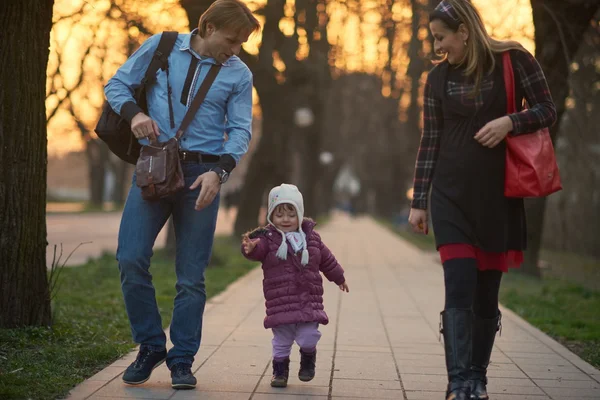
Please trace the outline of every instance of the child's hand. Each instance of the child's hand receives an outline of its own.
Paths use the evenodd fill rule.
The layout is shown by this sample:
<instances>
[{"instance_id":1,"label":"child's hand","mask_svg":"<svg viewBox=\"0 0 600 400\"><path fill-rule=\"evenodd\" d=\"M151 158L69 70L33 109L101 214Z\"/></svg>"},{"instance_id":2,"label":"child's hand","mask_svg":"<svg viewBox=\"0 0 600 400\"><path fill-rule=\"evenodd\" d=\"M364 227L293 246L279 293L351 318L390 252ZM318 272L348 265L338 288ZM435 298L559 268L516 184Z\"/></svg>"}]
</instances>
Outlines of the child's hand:
<instances>
[{"instance_id":1,"label":"child's hand","mask_svg":"<svg viewBox=\"0 0 600 400\"><path fill-rule=\"evenodd\" d=\"M344 284L339 285L340 290L347 292L349 292L349 288L346 282L342 283Z\"/></svg>"},{"instance_id":2,"label":"child's hand","mask_svg":"<svg viewBox=\"0 0 600 400\"><path fill-rule=\"evenodd\" d=\"M260 239L251 239L247 236L244 236L243 239L242 243L244 251L246 254L250 254L254 249L258 243Z\"/></svg>"}]
</instances>

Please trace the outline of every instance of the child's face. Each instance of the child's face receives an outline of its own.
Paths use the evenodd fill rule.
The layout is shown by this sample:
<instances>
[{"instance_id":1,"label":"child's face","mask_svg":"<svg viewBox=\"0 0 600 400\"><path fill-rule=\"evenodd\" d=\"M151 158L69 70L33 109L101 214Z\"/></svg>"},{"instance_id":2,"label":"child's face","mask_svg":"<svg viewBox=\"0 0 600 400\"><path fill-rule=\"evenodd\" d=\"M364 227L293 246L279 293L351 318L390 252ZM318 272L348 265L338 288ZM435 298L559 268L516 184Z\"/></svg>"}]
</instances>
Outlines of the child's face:
<instances>
[{"instance_id":1,"label":"child's face","mask_svg":"<svg viewBox=\"0 0 600 400\"><path fill-rule=\"evenodd\" d=\"M299 226L297 213L294 207L288 204L281 204L275 208L272 215L271 220L276 228L284 232L285 233L290 232L297 231Z\"/></svg>"}]
</instances>

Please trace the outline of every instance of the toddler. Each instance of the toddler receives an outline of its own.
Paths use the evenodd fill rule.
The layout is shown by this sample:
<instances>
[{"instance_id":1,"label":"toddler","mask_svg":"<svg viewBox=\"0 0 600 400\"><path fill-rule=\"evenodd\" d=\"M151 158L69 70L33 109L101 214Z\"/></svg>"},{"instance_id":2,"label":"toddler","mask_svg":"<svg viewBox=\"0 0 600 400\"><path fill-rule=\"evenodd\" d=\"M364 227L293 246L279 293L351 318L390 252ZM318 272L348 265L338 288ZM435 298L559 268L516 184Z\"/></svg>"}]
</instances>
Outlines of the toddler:
<instances>
[{"instance_id":1,"label":"toddler","mask_svg":"<svg viewBox=\"0 0 600 400\"><path fill-rule=\"evenodd\" d=\"M320 271L330 281L335 282L342 291L349 291L344 276L344 271L314 229L316 222L304 217L303 196L295 185L283 184L272 189L268 199L267 226L258 228L243 237L242 252L246 258L261 262L263 271L263 290L266 302L265 328L273 330L273 368L272 387L286 387L289 374L289 358L294 341L299 345L301 358L299 374L299 380L306 382L311 380L315 377L316 347L321 335L318 326L329 322L323 306L323 283Z\"/></svg>"}]
</instances>

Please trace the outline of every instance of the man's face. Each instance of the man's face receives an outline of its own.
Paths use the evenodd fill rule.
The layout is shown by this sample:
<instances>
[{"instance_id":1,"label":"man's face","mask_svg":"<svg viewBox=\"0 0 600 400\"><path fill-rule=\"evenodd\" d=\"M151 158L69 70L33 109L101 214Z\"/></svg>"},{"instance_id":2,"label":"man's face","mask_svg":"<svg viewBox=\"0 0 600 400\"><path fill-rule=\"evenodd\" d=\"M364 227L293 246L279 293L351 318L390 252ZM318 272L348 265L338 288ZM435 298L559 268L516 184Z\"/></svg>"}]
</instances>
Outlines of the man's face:
<instances>
[{"instance_id":1,"label":"man's face","mask_svg":"<svg viewBox=\"0 0 600 400\"><path fill-rule=\"evenodd\" d=\"M217 30L210 22L207 26L206 34L204 38L205 40L211 56L219 63L223 63L229 59L232 55L239 55L243 43L244 43L249 39L250 32L242 32L238 33L225 29L225 28Z\"/></svg>"}]
</instances>

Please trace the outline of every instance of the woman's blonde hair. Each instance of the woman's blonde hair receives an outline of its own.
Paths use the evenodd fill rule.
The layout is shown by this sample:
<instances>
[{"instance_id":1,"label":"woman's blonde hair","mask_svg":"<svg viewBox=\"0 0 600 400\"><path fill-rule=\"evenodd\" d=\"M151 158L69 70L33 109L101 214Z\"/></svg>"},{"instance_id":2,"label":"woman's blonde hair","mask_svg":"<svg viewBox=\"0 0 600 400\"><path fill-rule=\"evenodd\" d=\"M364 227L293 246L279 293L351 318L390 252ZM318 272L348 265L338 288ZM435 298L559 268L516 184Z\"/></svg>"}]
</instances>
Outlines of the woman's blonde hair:
<instances>
[{"instance_id":1,"label":"woman's blonde hair","mask_svg":"<svg viewBox=\"0 0 600 400\"><path fill-rule=\"evenodd\" d=\"M489 74L494 70L496 62L496 54L514 49L522 51L526 51L519 42L513 41L503 41L492 38L488 34L480 14L473 4L468 0L444 0L443 2L452 7L454 15L459 19L455 24L449 24L447 19L443 18L439 18L450 29L456 32L463 23L469 34L466 44L466 51L465 56L459 65L465 66L465 75L470 76L474 76L475 84L473 94L479 90L482 81L485 75ZM430 20L434 20L438 14L433 13Z\"/></svg>"},{"instance_id":2,"label":"woman's blonde hair","mask_svg":"<svg viewBox=\"0 0 600 400\"><path fill-rule=\"evenodd\" d=\"M261 27L259 22L246 5L246 4L239 0L217 0L203 13L199 20L199 33L200 37L205 37L207 26L210 23L214 25L217 30L224 28L232 31L238 34L242 32L247 32L252 33L259 32Z\"/></svg>"}]
</instances>

